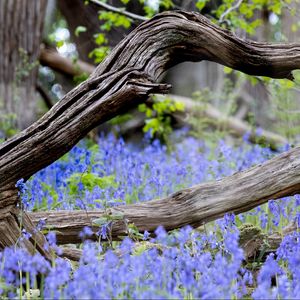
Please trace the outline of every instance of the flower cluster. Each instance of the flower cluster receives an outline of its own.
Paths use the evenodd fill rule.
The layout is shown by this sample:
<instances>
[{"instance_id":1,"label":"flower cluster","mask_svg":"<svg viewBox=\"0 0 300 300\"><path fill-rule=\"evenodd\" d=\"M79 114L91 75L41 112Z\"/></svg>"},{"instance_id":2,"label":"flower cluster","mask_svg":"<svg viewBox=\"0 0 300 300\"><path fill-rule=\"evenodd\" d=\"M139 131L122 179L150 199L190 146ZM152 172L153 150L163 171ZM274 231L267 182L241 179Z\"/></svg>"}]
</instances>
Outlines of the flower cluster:
<instances>
[{"instance_id":1,"label":"flower cluster","mask_svg":"<svg viewBox=\"0 0 300 300\"><path fill-rule=\"evenodd\" d=\"M31 256L23 250L19 249L6 248L0 258L2 262L0 272L3 287L0 293L12 297L18 296L14 287L23 283L29 285L32 289L41 288L41 293L45 298L86 299L137 298L141 299L166 298L230 298L231 294L241 298L246 292L246 284L251 282L251 275L241 267L243 256L242 251L238 245L238 231L234 225L221 230L224 235L224 240L218 246L212 255L210 245L206 235L192 230L189 226L169 235L161 227L156 230L156 238L135 244L127 237L114 251L109 250L104 253L103 248L96 243L85 242L83 248L83 254L77 268L73 271L71 264L62 258L58 258L51 264L39 254ZM37 286L37 276L43 276L43 287ZM55 237L51 236L52 242L55 242ZM21 273L28 274L22 277Z\"/></svg>"},{"instance_id":2,"label":"flower cluster","mask_svg":"<svg viewBox=\"0 0 300 300\"><path fill-rule=\"evenodd\" d=\"M221 178L263 162L275 155L270 149L245 143L237 147L229 146L222 140L214 147L210 147L203 142L189 136L183 139L179 136L174 137L175 142L171 153L158 140L151 143L145 142L143 146L127 144L121 139L116 139L112 134L101 138L99 144L88 148L83 142L71 150L68 155L36 174L27 184L28 191L23 196L28 210L83 209L106 208L110 206L122 205L155 199L165 196L183 188L207 181ZM299 215L298 209L300 201L293 197L270 201L268 206L259 207L250 212L239 216L241 222L252 222L254 217L260 226L267 231L271 231L278 226L283 226L287 221Z\"/></svg>"},{"instance_id":3,"label":"flower cluster","mask_svg":"<svg viewBox=\"0 0 300 300\"><path fill-rule=\"evenodd\" d=\"M25 251L17 248L6 248L0 255L0 297L21 297L25 289L38 289L41 297L69 299L128 298L150 299L157 298L238 298L251 296L256 299L267 298L300 298L300 275L298 268L300 253L299 233L286 236L276 253L271 253L260 269L258 276L245 263L243 251L240 247L238 225L245 222L258 226L267 234L274 230L279 230L293 218L300 223L300 195L296 196L270 202L251 211L237 216L230 214L206 227L204 232L187 227L169 234L161 227L157 228L154 235L145 231L138 243L126 238L116 246L89 242L88 238L94 233L90 228L86 227L81 234L83 254L77 268L67 261L59 257L50 263L38 254L30 255ZM105 208L158 198L198 183L221 178L263 162L275 155L270 149L244 143L240 146L229 146L222 140L214 147L208 146L203 142L191 137L182 138L175 134L172 152L156 140L152 143L146 142L141 146L127 144L122 140L110 135L101 138L99 145L88 147L83 142L71 150L69 154L33 176L25 185L24 180L19 180L16 185L25 207L30 210ZM56 245L55 234L50 232L47 236L47 247L51 246L59 256L63 250ZM109 229L109 223L100 227L97 235L104 237ZM45 225L45 220L41 220L36 229L41 230ZM24 231L21 238L28 238Z\"/></svg>"}]
</instances>

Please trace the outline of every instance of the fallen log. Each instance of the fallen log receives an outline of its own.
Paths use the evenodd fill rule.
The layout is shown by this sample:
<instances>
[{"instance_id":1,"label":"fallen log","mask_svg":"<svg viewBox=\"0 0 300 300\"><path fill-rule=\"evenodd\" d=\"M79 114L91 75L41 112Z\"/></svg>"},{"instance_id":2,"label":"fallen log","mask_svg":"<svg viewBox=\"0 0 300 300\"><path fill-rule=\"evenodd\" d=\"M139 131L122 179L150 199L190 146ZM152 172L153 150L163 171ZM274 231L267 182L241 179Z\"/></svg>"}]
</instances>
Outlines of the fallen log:
<instances>
[{"instance_id":1,"label":"fallen log","mask_svg":"<svg viewBox=\"0 0 300 300\"><path fill-rule=\"evenodd\" d=\"M25 130L0 145L0 248L14 244L18 241L21 226L33 235L25 246L31 250L36 246L41 252L44 248L41 239L37 239L36 231L27 214L21 217L20 209L15 206L19 203L16 181L22 178L26 180L35 173L49 165L68 151L93 128L128 109L146 100L151 93L167 93L170 88L168 84L155 83L165 70L183 61L193 61L210 60L251 75L293 79L292 71L300 68L300 44L276 44L260 43L239 39L231 33L213 24L205 17L196 13L178 11L161 13L140 25L119 43L103 63L99 65L88 79L68 93L41 118ZM112 209L112 213L123 212L126 219L136 224L140 232L163 224L168 229L190 224L195 226L222 216L226 211L243 212L272 199L295 194L300 192L300 161L299 146L262 165L213 183L207 183L180 191L165 199ZM79 228L86 219L86 212L50 212L47 217L55 216L56 222L60 215L63 226L58 225L62 231L67 232L66 241L74 241ZM111 234L115 236L124 233L124 225L117 221ZM89 212L89 216L97 217L100 212ZM71 222L66 224L65 219Z\"/></svg>"},{"instance_id":2,"label":"fallen log","mask_svg":"<svg viewBox=\"0 0 300 300\"><path fill-rule=\"evenodd\" d=\"M210 182L197 185L193 187L181 190L165 198L131 205L115 207L105 211L100 210L88 211L56 211L29 213L30 218L36 223L42 218L46 218L47 226L57 232L58 243L75 243L80 242L79 234L85 226L91 226L95 219L104 218L108 215L113 218L114 214L123 218L113 221L111 236L114 240L127 233L127 223L134 223L141 232L147 231L152 232L160 225L169 230L189 225L196 227L217 219L230 212L237 214L247 211L272 199L276 199L300 193L300 146L270 160L265 163L215 182ZM98 231L99 227L93 225L93 231Z\"/></svg>"},{"instance_id":3,"label":"fallen log","mask_svg":"<svg viewBox=\"0 0 300 300\"><path fill-rule=\"evenodd\" d=\"M256 144L261 144L271 146L269 147L273 149L277 149L287 144L288 144L288 140L281 136L277 134L267 130L263 129L258 130L251 127L248 123L244 122L237 118L230 116L226 116L219 110L212 105L208 103L202 104L192 100L191 98L175 95L169 95L168 98L172 98L173 100L182 102L184 105L184 112L175 112L173 115L178 122L189 123L189 117L193 116L197 118L206 118L211 121L212 125L216 127L221 128L224 130L228 130L232 135L238 137L242 137L249 133L249 141ZM166 96L158 95L157 98L162 100L166 98Z\"/></svg>"},{"instance_id":4,"label":"fallen log","mask_svg":"<svg viewBox=\"0 0 300 300\"><path fill-rule=\"evenodd\" d=\"M276 252L280 245L283 239L288 235L293 233L298 229L296 223L292 221L288 226L284 227L281 233L276 232L272 234L268 235L264 234L260 228L255 226L251 224L244 224L238 229L240 230L239 245L243 250L244 254L244 259L247 261L252 260L258 257L266 256L272 252ZM68 247L62 247L62 254L61 256L69 259L75 261L79 261L83 253L84 252L80 249ZM158 248L160 251L163 245L146 241L135 242L133 250L138 248L140 245L144 248ZM121 257L124 254L117 248L116 254ZM96 236L90 236L89 240L93 239Z\"/></svg>"}]
</instances>

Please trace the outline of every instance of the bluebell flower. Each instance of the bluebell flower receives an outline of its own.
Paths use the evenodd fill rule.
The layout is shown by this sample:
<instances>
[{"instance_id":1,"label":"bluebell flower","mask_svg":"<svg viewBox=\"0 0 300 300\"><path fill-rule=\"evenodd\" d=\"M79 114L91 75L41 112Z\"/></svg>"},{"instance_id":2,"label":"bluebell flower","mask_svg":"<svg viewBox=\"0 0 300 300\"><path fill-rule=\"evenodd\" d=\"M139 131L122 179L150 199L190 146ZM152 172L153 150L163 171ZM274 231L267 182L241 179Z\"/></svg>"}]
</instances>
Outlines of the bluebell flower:
<instances>
[{"instance_id":1,"label":"bluebell flower","mask_svg":"<svg viewBox=\"0 0 300 300\"><path fill-rule=\"evenodd\" d=\"M15 186L19 191L20 194L22 194L26 192L27 191L27 187L23 178L19 179L21 180L18 180Z\"/></svg>"},{"instance_id":2,"label":"bluebell flower","mask_svg":"<svg viewBox=\"0 0 300 300\"><path fill-rule=\"evenodd\" d=\"M84 226L83 230L79 233L79 237L83 239L87 238L93 235L94 234L92 230L89 226Z\"/></svg>"},{"instance_id":3,"label":"bluebell flower","mask_svg":"<svg viewBox=\"0 0 300 300\"><path fill-rule=\"evenodd\" d=\"M149 238L150 234L146 229L143 234L143 240L147 240Z\"/></svg>"}]
</instances>

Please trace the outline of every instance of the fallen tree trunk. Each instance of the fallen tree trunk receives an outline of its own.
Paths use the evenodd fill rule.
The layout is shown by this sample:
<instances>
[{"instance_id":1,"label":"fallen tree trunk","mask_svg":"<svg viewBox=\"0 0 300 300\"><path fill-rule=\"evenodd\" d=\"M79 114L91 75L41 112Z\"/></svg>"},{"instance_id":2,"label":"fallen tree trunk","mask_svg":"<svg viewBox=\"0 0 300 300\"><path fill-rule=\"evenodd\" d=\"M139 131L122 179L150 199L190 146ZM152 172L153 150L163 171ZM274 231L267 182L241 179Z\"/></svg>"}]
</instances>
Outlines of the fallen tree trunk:
<instances>
[{"instance_id":1,"label":"fallen tree trunk","mask_svg":"<svg viewBox=\"0 0 300 300\"><path fill-rule=\"evenodd\" d=\"M248 124L244 122L237 118L229 116L225 116L222 112L209 103L202 104L192 100L192 99L186 97L175 95L169 95L173 100L182 102L184 105L184 112L175 112L173 115L178 122L189 123L189 117L193 116L197 118L206 118L211 121L212 125L216 127L221 128L224 130L228 130L231 134L237 137L242 137L247 134L249 134L249 141L256 144L260 144L269 145L273 149L277 149L289 143L285 138L277 134L264 129L259 130L259 133ZM158 99L164 99L167 97L159 95Z\"/></svg>"},{"instance_id":2,"label":"fallen tree trunk","mask_svg":"<svg viewBox=\"0 0 300 300\"><path fill-rule=\"evenodd\" d=\"M243 137L244 135L249 133L249 140L254 143L261 144L268 144L273 149L277 149L289 142L283 137L275 133L262 129L259 135L257 133L251 126L237 118L229 116L224 116L224 114L212 105L208 103L202 105L191 99L190 98L176 95L169 95L172 99L185 103L184 112L180 113L174 113L173 115L178 122L181 123L188 124L189 123L188 119L190 115L200 118L203 117L208 118L215 125L229 131L233 135L239 137ZM95 70L94 66L79 60L74 63L69 59L61 56L56 50L42 49L40 56L40 62L44 65L48 66L53 69L69 76L75 76L83 73L90 74ZM134 129L134 126L139 127L143 126L143 120L137 120L132 122L128 127L128 129L121 128L121 133L126 134L126 130ZM164 96L159 96L158 99L164 99Z\"/></svg>"},{"instance_id":3,"label":"fallen tree trunk","mask_svg":"<svg viewBox=\"0 0 300 300\"><path fill-rule=\"evenodd\" d=\"M58 243L73 243L80 242L79 234L85 226L90 226L94 224L93 228L95 232L99 230L93 221L99 218L104 218L109 214L113 219L113 215L124 216L121 220L113 221L112 232L112 238L115 239L127 233L127 223L134 223L141 232L146 230L152 232L160 225L169 230L189 225L197 227L207 222L218 219L228 212L241 213L249 210L270 200L300 193L300 146L273 159L265 163L215 182L210 182L197 185L193 187L181 190L165 198L126 206L115 207L105 211L57 211L30 213L28 214L36 224L41 218L45 218L49 227L57 232Z\"/></svg>"},{"instance_id":4,"label":"fallen tree trunk","mask_svg":"<svg viewBox=\"0 0 300 300\"><path fill-rule=\"evenodd\" d=\"M19 210L15 208L19 200L15 185L16 181L21 178L27 179L36 172L52 163L68 151L94 127L146 100L151 93L165 93L170 89L169 85L155 83L165 70L183 61L211 60L251 75L260 75L272 77L293 79L292 70L300 68L300 44L269 44L242 40L213 24L200 14L180 11L162 13L143 23L129 34L96 69L89 78L66 95L47 113L35 123L0 146L0 247L17 243L17 234L21 225L34 236L28 242L32 248L36 241L38 249L43 249L43 245L36 238L35 230L29 218L19 218ZM207 220L212 220L223 215L225 211L241 212L252 208L268 200L294 194L300 192L299 170L300 166L299 155L300 148L296 148L263 165L216 182L198 186L178 192L166 199L117 208L113 211L124 211L125 217L136 224L141 231L162 224L168 229L189 224L198 225ZM64 218L73 217L73 227L68 227L66 240L74 240L78 231L77 216L80 224L84 219L83 212L55 212ZM114 235L124 232L124 226L116 222ZM153 213L161 219L153 218ZM188 208L190 217L186 218ZM238 194L238 199L232 196Z\"/></svg>"},{"instance_id":5,"label":"fallen tree trunk","mask_svg":"<svg viewBox=\"0 0 300 300\"><path fill-rule=\"evenodd\" d=\"M294 232L298 229L295 222L290 224L283 229L281 233L276 232L270 235L263 234L260 228L250 225L250 230L246 230L248 231L243 233L243 229L239 227L240 231L240 236L239 245L242 250L243 248L244 255L244 259L248 261L254 258L254 259L261 256L266 256L272 252L276 252L284 238ZM63 247L62 250L63 250L62 257L64 257L74 261L79 261L82 256L83 251L77 248ZM140 244L145 245L149 248L157 248L159 249L162 245L145 241L140 242L136 242L134 246L136 249ZM119 256L121 256L124 254L118 250L114 252ZM247 224L243 227L247 226ZM93 236L90 238L94 238Z\"/></svg>"}]
</instances>

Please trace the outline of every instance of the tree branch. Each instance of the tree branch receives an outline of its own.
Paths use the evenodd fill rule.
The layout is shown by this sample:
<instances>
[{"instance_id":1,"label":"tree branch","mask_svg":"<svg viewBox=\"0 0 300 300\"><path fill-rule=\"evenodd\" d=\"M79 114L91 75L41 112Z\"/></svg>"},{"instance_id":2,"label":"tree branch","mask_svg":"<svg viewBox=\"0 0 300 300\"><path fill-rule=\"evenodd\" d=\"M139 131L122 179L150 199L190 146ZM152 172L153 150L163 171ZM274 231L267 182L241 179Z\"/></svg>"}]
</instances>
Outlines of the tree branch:
<instances>
[{"instance_id":1,"label":"tree branch","mask_svg":"<svg viewBox=\"0 0 300 300\"><path fill-rule=\"evenodd\" d=\"M293 233L298 229L295 223L295 221L284 228L280 234L276 232L270 235L264 235L260 229L254 226L248 227L247 225L243 228L243 225L240 229L240 237L239 246L243 249L245 260L247 261L260 256L262 250L264 254L268 254L271 252L276 252L282 241L286 236ZM79 261L82 256L83 252L82 250L75 248L66 247L62 247L63 252L61 256L69 259L75 261ZM161 249L162 245L145 241L141 242L136 242L134 246L137 249L141 244L148 249L152 248L156 248ZM118 248L115 252L116 256L122 257L123 253Z\"/></svg>"},{"instance_id":2,"label":"tree branch","mask_svg":"<svg viewBox=\"0 0 300 300\"><path fill-rule=\"evenodd\" d=\"M106 3L102 2L98 0L88 0L91 2L105 9L106 10L111 11L116 13L121 14L133 20L137 20L137 21L141 22L149 20L149 18L145 17L129 12L122 8L117 8Z\"/></svg>"},{"instance_id":3,"label":"tree branch","mask_svg":"<svg viewBox=\"0 0 300 300\"><path fill-rule=\"evenodd\" d=\"M242 4L243 0L238 0L235 5L234 5L229 8L224 12L221 15L219 19L219 24L222 24L224 21L224 19L226 16L227 15L234 10L238 8L240 8L238 7Z\"/></svg>"},{"instance_id":4,"label":"tree branch","mask_svg":"<svg viewBox=\"0 0 300 300\"><path fill-rule=\"evenodd\" d=\"M262 129L260 130L259 135L251 126L235 117L226 116L220 111L212 105L208 103L202 104L192 100L192 99L186 97L175 95L169 95L173 100L178 101L183 103L185 107L183 112L176 112L172 115L179 121L188 124L190 116L193 116L197 118L208 118L216 126L229 131L229 133L237 137L242 137L247 134L249 134L249 139L252 143L261 144L267 144L274 150L279 148L289 143L288 142L287 139L275 133ZM167 97L159 95L157 98L162 100Z\"/></svg>"},{"instance_id":5,"label":"tree branch","mask_svg":"<svg viewBox=\"0 0 300 300\"><path fill-rule=\"evenodd\" d=\"M73 62L71 59L64 57L57 52L56 50L52 49L42 48L40 52L39 60L42 65L48 66L54 70L72 77L75 76L80 75L83 73L87 73L85 74L90 75L95 69L96 68L92 65L83 61L79 60Z\"/></svg>"},{"instance_id":6,"label":"tree branch","mask_svg":"<svg viewBox=\"0 0 300 300\"><path fill-rule=\"evenodd\" d=\"M196 227L219 218L226 213L233 212L237 214L247 211L272 199L276 199L300 193L300 147L297 147L260 165L217 181L200 184L193 187L181 190L165 198L131 205L114 207L105 212L101 210L95 211L57 211L28 213L35 224L42 218L46 218L47 225L57 232L58 243L73 243L80 242L79 234L85 226L90 226L94 219L102 218L109 214L112 219L115 214L124 216L123 220L114 221L111 234L114 239L127 234L126 222L134 223L141 232L147 231L152 232L161 224L167 230L172 230L187 225ZM94 232L99 231L98 227L94 226Z\"/></svg>"},{"instance_id":7,"label":"tree branch","mask_svg":"<svg viewBox=\"0 0 300 300\"><path fill-rule=\"evenodd\" d=\"M283 145L287 144L288 142L285 138L275 133L265 130L261 130L261 134L259 136L247 123L242 121L237 118L224 116L223 113L213 106L207 103L204 108L199 104L189 98L175 95L170 95L170 97L177 101L183 102L185 105L185 111L182 113L175 113L174 116L179 123L188 123L189 114L199 117L205 117L213 121L218 126L229 130L231 134L240 137L244 136L246 133L250 133L249 138L251 142L261 144L269 144L272 149L277 149ZM86 73L89 75L95 70L94 66L79 60L75 66L70 59L61 56L57 51L42 49L40 59L42 64L62 73L71 76L75 76L82 73ZM142 126L142 122L133 122L132 126ZM122 128L122 132L126 133L126 128ZM128 129L133 128L130 125ZM159 98L164 99L161 95Z\"/></svg>"},{"instance_id":8,"label":"tree branch","mask_svg":"<svg viewBox=\"0 0 300 300\"><path fill-rule=\"evenodd\" d=\"M69 150L93 128L109 119L146 99L150 93L166 91L167 86L153 84L165 70L185 60L197 61L204 60L210 60L244 72L248 74L269 76L275 78L291 78L291 71L300 68L300 44L276 44L260 43L242 40L213 24L206 18L197 13L179 12L166 12L157 15L149 21L142 24L130 33L112 52L103 63L99 65L90 78L70 92L39 120L31 126L0 146L0 182L4 185L15 182L21 177L28 178L42 168L47 166Z\"/></svg>"}]
</instances>

